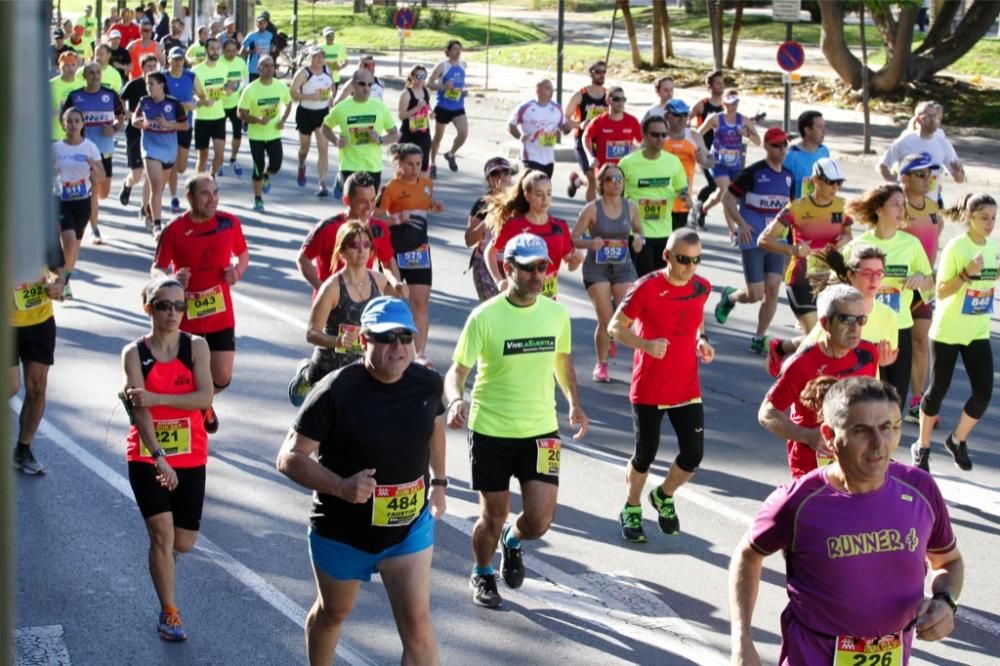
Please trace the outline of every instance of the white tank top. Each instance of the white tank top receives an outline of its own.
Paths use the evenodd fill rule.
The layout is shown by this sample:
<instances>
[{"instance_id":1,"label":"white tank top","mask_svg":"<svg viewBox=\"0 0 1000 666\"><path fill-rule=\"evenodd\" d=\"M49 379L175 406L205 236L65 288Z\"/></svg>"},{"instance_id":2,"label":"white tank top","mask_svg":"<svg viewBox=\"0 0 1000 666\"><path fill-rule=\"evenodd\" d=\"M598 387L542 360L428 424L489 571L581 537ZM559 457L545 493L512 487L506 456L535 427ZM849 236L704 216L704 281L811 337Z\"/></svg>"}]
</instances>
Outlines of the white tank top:
<instances>
[{"instance_id":1,"label":"white tank top","mask_svg":"<svg viewBox=\"0 0 1000 666\"><path fill-rule=\"evenodd\" d=\"M301 92L304 95L310 95L320 91L323 98L319 100L303 100L299 103L303 108L314 110L320 110L328 108L333 80L328 68L324 65L321 73L317 74L310 69L306 67L306 80L302 87Z\"/></svg>"}]
</instances>

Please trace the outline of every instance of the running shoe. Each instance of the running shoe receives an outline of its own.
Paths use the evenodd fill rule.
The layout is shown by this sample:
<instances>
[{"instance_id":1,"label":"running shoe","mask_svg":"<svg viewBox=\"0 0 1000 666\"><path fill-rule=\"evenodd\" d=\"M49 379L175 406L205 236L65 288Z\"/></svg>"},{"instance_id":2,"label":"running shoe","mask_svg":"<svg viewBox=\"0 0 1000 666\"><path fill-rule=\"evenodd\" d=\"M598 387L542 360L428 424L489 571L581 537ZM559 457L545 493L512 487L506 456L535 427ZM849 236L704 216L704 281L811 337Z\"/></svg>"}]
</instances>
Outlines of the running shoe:
<instances>
[{"instance_id":1,"label":"running shoe","mask_svg":"<svg viewBox=\"0 0 1000 666\"><path fill-rule=\"evenodd\" d=\"M31 447L25 447L22 451L21 447L16 447L14 451L13 460L14 468L28 475L40 475L45 474L45 467L34 458Z\"/></svg>"},{"instance_id":2,"label":"running shoe","mask_svg":"<svg viewBox=\"0 0 1000 666\"><path fill-rule=\"evenodd\" d=\"M780 373L784 360L785 355L782 351L782 346L783 340L776 337L771 337L768 342L767 362L766 360L768 373L773 377L777 377Z\"/></svg>"},{"instance_id":3,"label":"running shoe","mask_svg":"<svg viewBox=\"0 0 1000 666\"><path fill-rule=\"evenodd\" d=\"M219 420L216 413L214 411L214 407L210 406L208 409L203 411L205 431L209 434L216 434L219 428Z\"/></svg>"},{"instance_id":4,"label":"running shoe","mask_svg":"<svg viewBox=\"0 0 1000 666\"><path fill-rule=\"evenodd\" d=\"M687 226L691 228L695 228L698 224L698 220L703 202L697 199L695 207L690 210L688 215Z\"/></svg>"},{"instance_id":5,"label":"running shoe","mask_svg":"<svg viewBox=\"0 0 1000 666\"><path fill-rule=\"evenodd\" d=\"M915 395L911 397L909 407L903 420L908 423L919 424L920 406L922 396Z\"/></svg>"},{"instance_id":6,"label":"running shoe","mask_svg":"<svg viewBox=\"0 0 1000 666\"><path fill-rule=\"evenodd\" d=\"M739 244L738 241L738 237L736 233L729 231L729 239L730 247L736 248Z\"/></svg>"},{"instance_id":7,"label":"running shoe","mask_svg":"<svg viewBox=\"0 0 1000 666\"><path fill-rule=\"evenodd\" d=\"M263 178L263 182L262 189L263 193L268 194L271 188L270 176L266 173Z\"/></svg>"},{"instance_id":8,"label":"running shoe","mask_svg":"<svg viewBox=\"0 0 1000 666\"><path fill-rule=\"evenodd\" d=\"M437 178L437 172L436 165L431 165L429 168L429 176L432 180Z\"/></svg>"},{"instance_id":9,"label":"running shoe","mask_svg":"<svg viewBox=\"0 0 1000 666\"><path fill-rule=\"evenodd\" d=\"M102 245L103 241L99 228L95 226L91 226L91 242L95 245Z\"/></svg>"},{"instance_id":10,"label":"running shoe","mask_svg":"<svg viewBox=\"0 0 1000 666\"><path fill-rule=\"evenodd\" d=\"M718 323L725 324L731 311L732 311L735 306L730 300L729 296L737 290L731 287L725 287L722 292L720 300L715 309L715 317Z\"/></svg>"},{"instance_id":11,"label":"running shoe","mask_svg":"<svg viewBox=\"0 0 1000 666\"><path fill-rule=\"evenodd\" d=\"M513 589L519 588L523 583L525 575L523 563L523 552L521 548L511 548L506 544L505 537L511 528L509 524L502 532L500 541L501 553L501 561L500 566L501 576L509 587Z\"/></svg>"},{"instance_id":12,"label":"running shoe","mask_svg":"<svg viewBox=\"0 0 1000 666\"><path fill-rule=\"evenodd\" d=\"M964 471L971 471L974 466L968 454L967 443L964 441L955 442L952 432L945 440L944 445L952 455L955 465L960 469Z\"/></svg>"},{"instance_id":13,"label":"running shoe","mask_svg":"<svg viewBox=\"0 0 1000 666\"><path fill-rule=\"evenodd\" d=\"M171 212L174 214L180 214L181 212L180 200L176 197L171 198Z\"/></svg>"},{"instance_id":14,"label":"running shoe","mask_svg":"<svg viewBox=\"0 0 1000 666\"><path fill-rule=\"evenodd\" d=\"M706 227L706 218L707 212L703 206L699 206L698 211L697 224L700 229L704 230Z\"/></svg>"},{"instance_id":15,"label":"running shoe","mask_svg":"<svg viewBox=\"0 0 1000 666\"><path fill-rule=\"evenodd\" d=\"M647 541L642 524L642 515L641 506L630 506L627 503L619 515L621 527L621 535L627 541L635 543L643 543Z\"/></svg>"},{"instance_id":16,"label":"running shoe","mask_svg":"<svg viewBox=\"0 0 1000 666\"><path fill-rule=\"evenodd\" d=\"M768 342L771 336L763 335L765 336L752 336L749 347L750 352L762 355L767 355L769 352L769 346Z\"/></svg>"},{"instance_id":17,"label":"running shoe","mask_svg":"<svg viewBox=\"0 0 1000 666\"><path fill-rule=\"evenodd\" d=\"M616 341L612 339L609 343L608 351L608 355L611 359L617 357L618 350L617 346Z\"/></svg>"},{"instance_id":18,"label":"running shoe","mask_svg":"<svg viewBox=\"0 0 1000 666\"><path fill-rule=\"evenodd\" d=\"M299 167L297 173L297 183L299 187L305 187L306 183L306 171L305 167Z\"/></svg>"},{"instance_id":19,"label":"running shoe","mask_svg":"<svg viewBox=\"0 0 1000 666\"><path fill-rule=\"evenodd\" d=\"M62 300L73 300L74 297L69 283L67 282L63 286Z\"/></svg>"},{"instance_id":20,"label":"running shoe","mask_svg":"<svg viewBox=\"0 0 1000 666\"><path fill-rule=\"evenodd\" d=\"M929 463L930 453L930 448L921 448L918 442L914 442L911 446L912 465L926 472L930 473Z\"/></svg>"},{"instance_id":21,"label":"running shoe","mask_svg":"<svg viewBox=\"0 0 1000 666\"><path fill-rule=\"evenodd\" d=\"M182 641L187 639L187 635L183 628L179 614L175 609L171 612L161 612L159 616L158 625L157 629L160 636L163 640L172 641Z\"/></svg>"},{"instance_id":22,"label":"running shoe","mask_svg":"<svg viewBox=\"0 0 1000 666\"><path fill-rule=\"evenodd\" d=\"M673 497L665 497L661 499L657 488L655 488L648 493L649 500L653 507L658 513L658 523L662 532L666 534L679 534L679 519L675 509Z\"/></svg>"},{"instance_id":23,"label":"running shoe","mask_svg":"<svg viewBox=\"0 0 1000 666\"><path fill-rule=\"evenodd\" d=\"M329 197L329 191L325 185L320 185L319 189L317 190L316 195L319 198L324 198L324 199Z\"/></svg>"},{"instance_id":24,"label":"running shoe","mask_svg":"<svg viewBox=\"0 0 1000 666\"><path fill-rule=\"evenodd\" d=\"M341 201L343 197L343 189L341 181L339 177L338 177L335 183L333 192L333 196L337 201Z\"/></svg>"},{"instance_id":25,"label":"running shoe","mask_svg":"<svg viewBox=\"0 0 1000 666\"><path fill-rule=\"evenodd\" d=\"M238 178L243 175L243 169L236 160L229 160L229 168L233 170L233 172L236 176Z\"/></svg>"},{"instance_id":26,"label":"running shoe","mask_svg":"<svg viewBox=\"0 0 1000 666\"><path fill-rule=\"evenodd\" d=\"M458 172L458 167L457 161L455 155L451 153L445 153L444 156L448 164L449 168L452 172Z\"/></svg>"},{"instance_id":27,"label":"running shoe","mask_svg":"<svg viewBox=\"0 0 1000 666\"><path fill-rule=\"evenodd\" d=\"M253 211L262 213L265 212L264 204L262 199L256 198L254 201L253 207Z\"/></svg>"},{"instance_id":28,"label":"running shoe","mask_svg":"<svg viewBox=\"0 0 1000 666\"><path fill-rule=\"evenodd\" d=\"M223 177L224 173L224 165L220 166L214 177L219 178Z\"/></svg>"},{"instance_id":29,"label":"running shoe","mask_svg":"<svg viewBox=\"0 0 1000 666\"><path fill-rule=\"evenodd\" d=\"M308 367L310 362L309 359L304 359L298 366L292 379L288 386L288 397L292 405L298 407L302 405L311 388L311 384L307 380L305 376L305 371Z\"/></svg>"},{"instance_id":30,"label":"running shoe","mask_svg":"<svg viewBox=\"0 0 1000 666\"><path fill-rule=\"evenodd\" d=\"M604 383L609 383L610 381L608 367L608 363L597 362L594 367L592 375L594 381Z\"/></svg>"},{"instance_id":31,"label":"running shoe","mask_svg":"<svg viewBox=\"0 0 1000 666\"><path fill-rule=\"evenodd\" d=\"M127 206L129 202L132 188L128 186L126 186L123 181L123 184L119 194L119 201L122 206Z\"/></svg>"},{"instance_id":32,"label":"running shoe","mask_svg":"<svg viewBox=\"0 0 1000 666\"><path fill-rule=\"evenodd\" d=\"M145 228L148 232L152 232L154 227L154 220L151 215L147 215L144 211L140 213L140 217L142 218L143 224Z\"/></svg>"},{"instance_id":33,"label":"running shoe","mask_svg":"<svg viewBox=\"0 0 1000 666\"><path fill-rule=\"evenodd\" d=\"M153 221L151 232L154 240L158 240L163 231L162 222L158 221Z\"/></svg>"},{"instance_id":34,"label":"running shoe","mask_svg":"<svg viewBox=\"0 0 1000 666\"><path fill-rule=\"evenodd\" d=\"M574 198L580 186L579 177L575 172L571 172L570 177L569 184L567 188L567 193L569 198Z\"/></svg>"},{"instance_id":35,"label":"running shoe","mask_svg":"<svg viewBox=\"0 0 1000 666\"><path fill-rule=\"evenodd\" d=\"M496 574L481 575L473 573L468 584L474 590L473 600L476 605L488 608L498 608L502 605L502 600L499 594L496 581Z\"/></svg>"}]
</instances>

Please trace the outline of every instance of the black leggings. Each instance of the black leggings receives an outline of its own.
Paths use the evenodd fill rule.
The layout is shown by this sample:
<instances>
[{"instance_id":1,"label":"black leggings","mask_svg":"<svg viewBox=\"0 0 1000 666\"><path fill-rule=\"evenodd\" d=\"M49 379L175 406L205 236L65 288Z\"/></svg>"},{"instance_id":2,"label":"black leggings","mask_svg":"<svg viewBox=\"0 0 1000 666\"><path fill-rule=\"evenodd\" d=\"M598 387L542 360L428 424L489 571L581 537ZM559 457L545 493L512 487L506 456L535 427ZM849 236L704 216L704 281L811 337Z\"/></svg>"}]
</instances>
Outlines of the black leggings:
<instances>
[{"instance_id":1,"label":"black leggings","mask_svg":"<svg viewBox=\"0 0 1000 666\"><path fill-rule=\"evenodd\" d=\"M281 139L276 139L268 141L261 141L250 139L250 150L253 162L253 169L252 180L257 181L263 180L265 171L265 154L267 162L266 172L272 176L280 171L283 158L283 150Z\"/></svg>"},{"instance_id":2,"label":"black leggings","mask_svg":"<svg viewBox=\"0 0 1000 666\"><path fill-rule=\"evenodd\" d=\"M704 411L702 402L666 409L662 409L654 405L633 404L633 421L635 436L635 452L630 462L633 469L640 473L646 473L654 460L659 447L662 420L665 413L669 416L671 424L676 434L680 451L673 462L685 472L694 473L702 462L704 445Z\"/></svg>"},{"instance_id":3,"label":"black leggings","mask_svg":"<svg viewBox=\"0 0 1000 666\"><path fill-rule=\"evenodd\" d=\"M898 355L896 361L890 365L879 367L881 379L891 384L897 390L901 402L900 406L905 412L907 393L909 389L912 359L912 328L898 330Z\"/></svg>"},{"instance_id":4,"label":"black leggings","mask_svg":"<svg viewBox=\"0 0 1000 666\"><path fill-rule=\"evenodd\" d=\"M663 252L666 247L668 237L661 238L646 238L641 251L636 253L629 242L629 251L639 277L660 269L666 267L666 262L663 257Z\"/></svg>"},{"instance_id":5,"label":"black leggings","mask_svg":"<svg viewBox=\"0 0 1000 666\"><path fill-rule=\"evenodd\" d=\"M706 184L699 192L697 198L700 202L705 202L708 198L715 190L717 186L713 177L710 169L703 169L703 172L706 178Z\"/></svg>"},{"instance_id":6,"label":"black leggings","mask_svg":"<svg viewBox=\"0 0 1000 666\"><path fill-rule=\"evenodd\" d=\"M993 388L993 357L989 339L977 339L966 345L948 344L931 340L930 352L931 368L929 383L930 388L925 391L921 404L921 411L931 417L938 415L943 400L949 388L958 357L960 354L972 388L972 394L965 403L963 410L967 415L977 420L983 416L990 402Z\"/></svg>"}]
</instances>

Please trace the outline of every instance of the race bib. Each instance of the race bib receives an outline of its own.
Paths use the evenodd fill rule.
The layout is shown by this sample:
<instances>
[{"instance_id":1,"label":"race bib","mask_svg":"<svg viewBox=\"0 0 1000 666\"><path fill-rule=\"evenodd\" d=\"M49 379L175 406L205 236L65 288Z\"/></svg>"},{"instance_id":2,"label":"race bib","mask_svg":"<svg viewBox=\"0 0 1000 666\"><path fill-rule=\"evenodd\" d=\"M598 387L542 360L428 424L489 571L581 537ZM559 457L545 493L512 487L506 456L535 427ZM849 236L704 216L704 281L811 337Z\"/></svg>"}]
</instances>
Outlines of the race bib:
<instances>
[{"instance_id":1,"label":"race bib","mask_svg":"<svg viewBox=\"0 0 1000 666\"><path fill-rule=\"evenodd\" d=\"M727 165L736 165L741 160L742 151L738 149L721 149L718 151L719 161Z\"/></svg>"},{"instance_id":2,"label":"race bib","mask_svg":"<svg viewBox=\"0 0 1000 666\"><path fill-rule=\"evenodd\" d=\"M900 291L890 287L881 287L876 295L876 299L880 302L889 307L896 313L900 313Z\"/></svg>"},{"instance_id":3,"label":"race bib","mask_svg":"<svg viewBox=\"0 0 1000 666\"><path fill-rule=\"evenodd\" d=\"M415 481L406 484L390 485L377 485L373 497L372 525L378 527L391 527L409 525L420 513L425 503L425 480L421 477Z\"/></svg>"},{"instance_id":4,"label":"race bib","mask_svg":"<svg viewBox=\"0 0 1000 666\"><path fill-rule=\"evenodd\" d=\"M615 141L606 143L606 160L615 160L620 159L628 155L630 150L630 142L624 141Z\"/></svg>"},{"instance_id":5,"label":"race bib","mask_svg":"<svg viewBox=\"0 0 1000 666\"><path fill-rule=\"evenodd\" d=\"M339 346L335 346L334 351L339 354L361 354L363 351L360 341L360 337L357 337L352 345L348 347ZM338 331L340 335L344 335L352 333L356 333L360 330L360 326L342 323L339 326Z\"/></svg>"},{"instance_id":6,"label":"race bib","mask_svg":"<svg viewBox=\"0 0 1000 666\"><path fill-rule=\"evenodd\" d=\"M215 315L226 311L226 304L221 284L214 287L200 292L188 292L187 297L187 319L192 320Z\"/></svg>"},{"instance_id":7,"label":"race bib","mask_svg":"<svg viewBox=\"0 0 1000 666\"><path fill-rule=\"evenodd\" d=\"M319 91L320 99L324 101L329 100L332 91L328 88Z\"/></svg>"},{"instance_id":8,"label":"race bib","mask_svg":"<svg viewBox=\"0 0 1000 666\"><path fill-rule=\"evenodd\" d=\"M606 108L607 107L596 105L589 107L586 115L585 122L592 120L600 115L605 112Z\"/></svg>"},{"instance_id":9,"label":"race bib","mask_svg":"<svg viewBox=\"0 0 1000 666\"><path fill-rule=\"evenodd\" d=\"M85 178L78 181L66 182L62 183L61 199L65 201L83 199L88 196L87 181Z\"/></svg>"},{"instance_id":10,"label":"race bib","mask_svg":"<svg viewBox=\"0 0 1000 666\"><path fill-rule=\"evenodd\" d=\"M558 291L557 277L554 273L553 275L548 275L544 278L542 290L542 295L555 299Z\"/></svg>"},{"instance_id":11,"label":"race bib","mask_svg":"<svg viewBox=\"0 0 1000 666\"><path fill-rule=\"evenodd\" d=\"M638 203L641 209L641 219L644 221L655 221L663 219L665 213L667 209L667 201L662 199L639 199Z\"/></svg>"},{"instance_id":12,"label":"race bib","mask_svg":"<svg viewBox=\"0 0 1000 666\"><path fill-rule=\"evenodd\" d=\"M444 98L453 101L457 101L461 99L464 91L460 88L452 88L444 91Z\"/></svg>"},{"instance_id":13,"label":"race bib","mask_svg":"<svg viewBox=\"0 0 1000 666\"><path fill-rule=\"evenodd\" d=\"M400 269L429 269L431 265L429 246L426 243L416 249L411 251L397 253L397 263Z\"/></svg>"},{"instance_id":14,"label":"race bib","mask_svg":"<svg viewBox=\"0 0 1000 666\"><path fill-rule=\"evenodd\" d=\"M545 147L554 147L557 142L557 132L544 132L539 135L538 141L540 146Z\"/></svg>"},{"instance_id":15,"label":"race bib","mask_svg":"<svg viewBox=\"0 0 1000 666\"><path fill-rule=\"evenodd\" d=\"M807 197L811 195L815 192L815 185L811 179L803 179L801 185L801 197L803 198Z\"/></svg>"},{"instance_id":16,"label":"race bib","mask_svg":"<svg viewBox=\"0 0 1000 666\"><path fill-rule=\"evenodd\" d=\"M277 117L278 108L275 104L275 106L266 106L261 108L261 117L266 119L269 121Z\"/></svg>"},{"instance_id":17,"label":"race bib","mask_svg":"<svg viewBox=\"0 0 1000 666\"><path fill-rule=\"evenodd\" d=\"M962 308L962 313L971 315L988 314L993 314L994 290L991 288L986 290L979 290L967 289Z\"/></svg>"},{"instance_id":18,"label":"race bib","mask_svg":"<svg viewBox=\"0 0 1000 666\"><path fill-rule=\"evenodd\" d=\"M208 89L208 95L209 99L216 100L220 100L226 97L227 93L224 87L213 87Z\"/></svg>"},{"instance_id":19,"label":"race bib","mask_svg":"<svg viewBox=\"0 0 1000 666\"><path fill-rule=\"evenodd\" d=\"M902 631L874 639L864 639L841 635L836 638L833 666L901 666L903 662L903 650Z\"/></svg>"},{"instance_id":20,"label":"race bib","mask_svg":"<svg viewBox=\"0 0 1000 666\"><path fill-rule=\"evenodd\" d=\"M424 132L429 131L429 117L426 113L418 116L414 116L410 118L410 129L415 132L420 131Z\"/></svg>"},{"instance_id":21,"label":"race bib","mask_svg":"<svg viewBox=\"0 0 1000 666\"><path fill-rule=\"evenodd\" d=\"M620 264L624 263L627 257L627 241L623 240L605 240L603 246L596 251L595 262L598 264Z\"/></svg>"},{"instance_id":22,"label":"race bib","mask_svg":"<svg viewBox=\"0 0 1000 666\"><path fill-rule=\"evenodd\" d=\"M164 451L167 456L179 455L189 453L191 449L191 427L189 418L180 418L176 419L154 420L154 429L156 437L156 445ZM151 457L151 453L143 441L140 447L140 456Z\"/></svg>"},{"instance_id":23,"label":"race bib","mask_svg":"<svg viewBox=\"0 0 1000 666\"><path fill-rule=\"evenodd\" d=\"M46 289L46 281L43 279L36 282L19 284L14 287L14 300L16 309L22 311L26 311L40 307L50 301Z\"/></svg>"},{"instance_id":24,"label":"race bib","mask_svg":"<svg viewBox=\"0 0 1000 666\"><path fill-rule=\"evenodd\" d=\"M373 142L369 132L372 128L369 126L353 126L348 128L350 137L350 143L353 145L361 145L372 144Z\"/></svg>"},{"instance_id":25,"label":"race bib","mask_svg":"<svg viewBox=\"0 0 1000 666\"><path fill-rule=\"evenodd\" d=\"M561 443L559 438L540 438L536 440L537 453L536 460L536 472L544 475L555 476L559 475Z\"/></svg>"}]
</instances>

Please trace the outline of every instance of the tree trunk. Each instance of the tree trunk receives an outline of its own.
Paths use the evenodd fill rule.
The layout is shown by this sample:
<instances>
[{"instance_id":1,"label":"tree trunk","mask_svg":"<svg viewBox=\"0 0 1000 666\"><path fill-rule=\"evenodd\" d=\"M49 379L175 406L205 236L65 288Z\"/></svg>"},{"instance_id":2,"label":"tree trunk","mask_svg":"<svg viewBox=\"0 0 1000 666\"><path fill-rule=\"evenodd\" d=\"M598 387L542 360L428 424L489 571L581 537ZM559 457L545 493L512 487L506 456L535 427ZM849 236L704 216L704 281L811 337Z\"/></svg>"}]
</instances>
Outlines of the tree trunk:
<instances>
[{"instance_id":1,"label":"tree trunk","mask_svg":"<svg viewBox=\"0 0 1000 666\"><path fill-rule=\"evenodd\" d=\"M734 69L736 54L736 47L741 27L743 11L746 0L737 0L735 10L735 14L731 31L729 46L726 58L725 65L727 69Z\"/></svg>"},{"instance_id":2,"label":"tree trunk","mask_svg":"<svg viewBox=\"0 0 1000 666\"><path fill-rule=\"evenodd\" d=\"M353 5L353 13L366 13L366 5L365 0L354 0Z\"/></svg>"},{"instance_id":3,"label":"tree trunk","mask_svg":"<svg viewBox=\"0 0 1000 666\"><path fill-rule=\"evenodd\" d=\"M952 32L951 25L954 13L946 17L944 10L936 18L923 44L908 61L906 75L914 81L926 81L939 71L951 65L968 52L989 30L1000 13L1000 3L980 0L971 5L957 27ZM940 22L945 22L948 33L944 34L943 29L937 30Z\"/></svg>"},{"instance_id":4,"label":"tree trunk","mask_svg":"<svg viewBox=\"0 0 1000 666\"><path fill-rule=\"evenodd\" d=\"M860 89L862 85L862 65L854 55L849 51L844 35L844 9L842 3L838 0L820 0L821 18L821 49L829 64L841 79L853 89Z\"/></svg>"},{"instance_id":5,"label":"tree trunk","mask_svg":"<svg viewBox=\"0 0 1000 666\"><path fill-rule=\"evenodd\" d=\"M710 23L713 48L713 58L715 69L723 69L723 13L721 0L706 0L706 7Z\"/></svg>"},{"instance_id":6,"label":"tree trunk","mask_svg":"<svg viewBox=\"0 0 1000 666\"><path fill-rule=\"evenodd\" d=\"M653 0L652 5L652 21L651 25L652 37L652 53L651 62L653 67L657 69L665 67L665 63L662 36L662 16L661 12L664 5L663 1Z\"/></svg>"},{"instance_id":7,"label":"tree trunk","mask_svg":"<svg viewBox=\"0 0 1000 666\"><path fill-rule=\"evenodd\" d=\"M664 43L665 57L669 59L674 57L674 54L672 46L672 39L670 29L670 20L666 4L664 2L663 13L663 20L662 24Z\"/></svg>"},{"instance_id":8,"label":"tree trunk","mask_svg":"<svg viewBox=\"0 0 1000 666\"><path fill-rule=\"evenodd\" d=\"M629 0L618 0L618 4L626 29L630 46L633 69L638 70L642 69L644 64L642 58L638 45L634 20L630 12Z\"/></svg>"}]
</instances>

